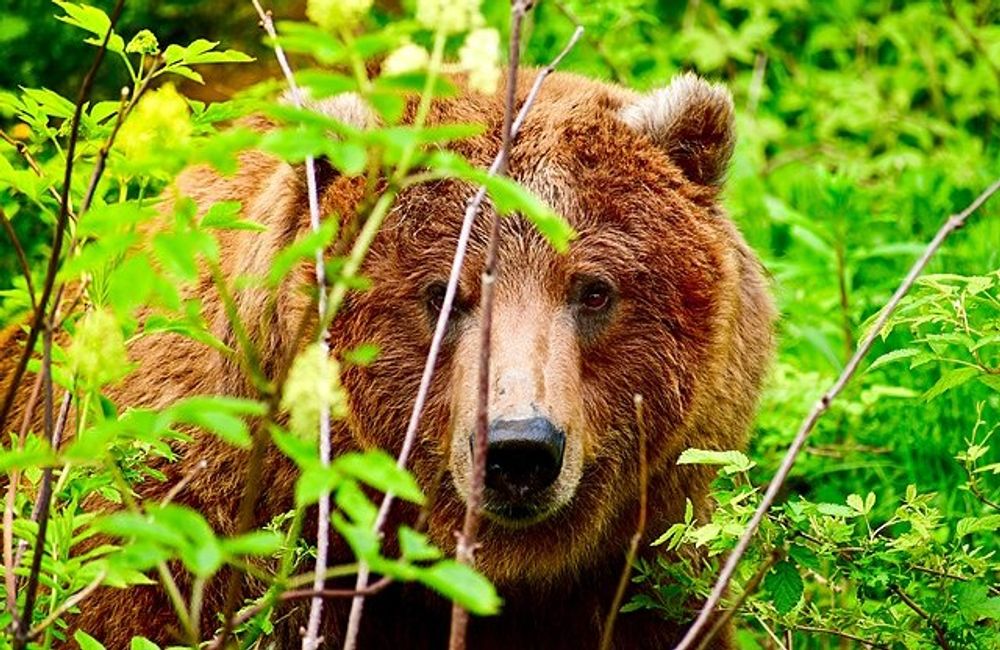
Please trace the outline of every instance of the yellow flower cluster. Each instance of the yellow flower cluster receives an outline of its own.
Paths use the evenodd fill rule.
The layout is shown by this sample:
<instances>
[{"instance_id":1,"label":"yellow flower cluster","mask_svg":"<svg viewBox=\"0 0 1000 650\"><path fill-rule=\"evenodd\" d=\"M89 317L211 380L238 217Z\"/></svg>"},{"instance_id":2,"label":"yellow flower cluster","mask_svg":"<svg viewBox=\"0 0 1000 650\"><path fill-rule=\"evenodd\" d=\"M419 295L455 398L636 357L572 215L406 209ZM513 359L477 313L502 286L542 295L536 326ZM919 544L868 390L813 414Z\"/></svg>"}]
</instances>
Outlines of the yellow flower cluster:
<instances>
[{"instance_id":1,"label":"yellow flower cluster","mask_svg":"<svg viewBox=\"0 0 1000 650\"><path fill-rule=\"evenodd\" d=\"M319 344L312 344L297 356L290 370L284 388L281 405L289 414L289 428L295 435L310 438L316 437L323 407L328 406L330 410L330 418L337 419L346 417L348 407L346 394L340 383L340 366Z\"/></svg>"},{"instance_id":2,"label":"yellow flower cluster","mask_svg":"<svg viewBox=\"0 0 1000 650\"><path fill-rule=\"evenodd\" d=\"M480 12L481 0L417 0L416 13L416 18L419 23L426 28L433 31L441 31L447 34L459 33L479 26L482 22L482 16Z\"/></svg>"},{"instance_id":3,"label":"yellow flower cluster","mask_svg":"<svg viewBox=\"0 0 1000 650\"><path fill-rule=\"evenodd\" d=\"M87 388L95 388L112 383L125 376L131 370L121 329L114 315L107 310L96 309L87 313L78 321L75 334L67 351L67 357L69 370L80 384Z\"/></svg>"},{"instance_id":4,"label":"yellow flower cluster","mask_svg":"<svg viewBox=\"0 0 1000 650\"><path fill-rule=\"evenodd\" d=\"M139 102L120 129L117 140L119 149L126 157L135 162L152 159L159 150L175 148L185 143L191 135L190 111L187 102L172 84L165 84L158 89L147 93Z\"/></svg>"},{"instance_id":5,"label":"yellow flower cluster","mask_svg":"<svg viewBox=\"0 0 1000 650\"><path fill-rule=\"evenodd\" d=\"M468 73L469 85L474 89L487 94L495 92L500 75L499 59L500 39L499 31L492 28L482 28L474 30L468 34L459 52L460 67Z\"/></svg>"},{"instance_id":6,"label":"yellow flower cluster","mask_svg":"<svg viewBox=\"0 0 1000 650\"><path fill-rule=\"evenodd\" d=\"M382 64L382 72L387 75L398 75L426 69L429 62L429 54L425 48L412 43L406 43L389 54Z\"/></svg>"},{"instance_id":7,"label":"yellow flower cluster","mask_svg":"<svg viewBox=\"0 0 1000 650\"><path fill-rule=\"evenodd\" d=\"M319 26L330 31L336 31L340 29L349 29L357 25L372 7L373 0L308 0L306 7L306 14L309 19Z\"/></svg>"}]
</instances>

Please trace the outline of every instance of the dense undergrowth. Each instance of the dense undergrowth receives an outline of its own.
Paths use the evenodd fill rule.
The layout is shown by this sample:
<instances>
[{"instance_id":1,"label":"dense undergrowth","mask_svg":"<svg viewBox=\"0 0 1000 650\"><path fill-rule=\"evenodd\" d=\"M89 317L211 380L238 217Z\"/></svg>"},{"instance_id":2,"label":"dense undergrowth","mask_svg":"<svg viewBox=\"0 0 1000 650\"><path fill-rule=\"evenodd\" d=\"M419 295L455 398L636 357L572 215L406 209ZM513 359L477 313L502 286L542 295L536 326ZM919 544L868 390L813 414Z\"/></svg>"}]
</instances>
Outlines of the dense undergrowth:
<instances>
[{"instance_id":1,"label":"dense undergrowth","mask_svg":"<svg viewBox=\"0 0 1000 650\"><path fill-rule=\"evenodd\" d=\"M691 452L682 460L720 465L713 521L686 521L662 533L663 548L707 547L708 561L684 562L685 552L636 567L637 594L624 609L652 608L673 619L691 619L689 594L707 594L725 552L731 549L808 408L840 370L903 274L947 216L964 207L1000 173L1000 9L992 2L647 1L542 1L526 36L526 61L544 65L565 45L576 20L588 30L560 67L646 90L689 68L727 83L736 97L739 138L724 203L771 273L781 314L778 351L747 455ZM995 199L949 240L883 332L868 363L821 421L742 566L726 603L737 604L737 647L1000 648L1000 456L995 431L1000 425L1000 206ZM172 85L247 58L185 31L177 2L131 10L105 65L110 71L83 115L71 204L79 209L93 168L122 111L136 110L117 134L86 219L70 222L68 251L58 279L85 289L79 301L70 296L58 318L75 343L53 349L54 379L82 406L74 440L55 455L38 432L19 442L13 425L3 432L0 470L24 483L16 496L14 534L28 549L17 573L26 580L37 527L29 518L46 467L55 468L52 518L34 623L46 625L33 642L49 644L61 635L60 606L97 579L124 584L174 557L202 579L250 555L283 557L284 577L312 550L295 542L295 515L239 539L217 539L191 510L162 508L154 525L202 530L214 552L194 554L192 538L139 537L146 555L112 551L70 560L66 553L90 531L129 533L155 527L136 513L95 522L79 508L88 493L127 503L128 484L143 475L148 454L166 453L172 425L201 425L234 444L251 444L244 417L268 414L276 400L204 400L158 413L117 414L100 389L121 378L107 368L124 368L122 346L95 345L136 337L135 309L150 304L160 315L152 324L221 346L175 286L194 280L196 260L212 262L216 229L248 227L226 203L200 221L180 202L174 226L146 252L132 254L136 225L154 214L151 201L183 165L199 160L230 169L234 151L256 145L295 162L322 153L351 175L373 167L406 177L414 160L480 183L483 179L454 159L434 159L428 145L464 134L399 130L368 135L342 130L340 144L322 152L304 147L305 134L339 127L260 102L277 86L267 84L226 104L185 101ZM26 250L36 296L44 284L76 86L85 68L58 55L77 46L81 31L17 12L4 19L0 40L12 52L0 104L6 143L0 143L0 206ZM455 590L448 564L414 532L409 557L388 559L364 545L373 513L358 484L368 484L419 500L423 497L383 456L344 462L336 486L343 534L352 535L361 556L400 579L420 580L484 614L497 606L492 591L470 572ZM380 4L367 15L361 42L307 24L280 25L297 64L326 66L392 52L406 37L433 51L433 31ZM317 92L335 93L364 86L390 124L406 92L420 92L427 80L419 71L368 79L319 71L304 79ZM32 300L7 235L0 237L0 324L25 317ZM273 430L283 449L306 470L299 496L303 506L334 485L290 432ZM286 126L266 138L217 127L262 105ZM559 220L504 184L492 189L559 240ZM100 18L91 10L61 3L49 11L102 37ZM331 232L321 232L259 283L267 288ZM248 645L269 630L267 606L236 632ZM485 3L486 24L505 30L507 7ZM467 25L450 38L445 53L458 59ZM161 43L136 33L162 21ZM122 78L141 102L117 98ZM232 38L255 42L253 20ZM54 62L45 61L41 38L53 40ZM16 147L23 147L40 168L34 172ZM165 270L151 272L148 254Z\"/></svg>"}]
</instances>

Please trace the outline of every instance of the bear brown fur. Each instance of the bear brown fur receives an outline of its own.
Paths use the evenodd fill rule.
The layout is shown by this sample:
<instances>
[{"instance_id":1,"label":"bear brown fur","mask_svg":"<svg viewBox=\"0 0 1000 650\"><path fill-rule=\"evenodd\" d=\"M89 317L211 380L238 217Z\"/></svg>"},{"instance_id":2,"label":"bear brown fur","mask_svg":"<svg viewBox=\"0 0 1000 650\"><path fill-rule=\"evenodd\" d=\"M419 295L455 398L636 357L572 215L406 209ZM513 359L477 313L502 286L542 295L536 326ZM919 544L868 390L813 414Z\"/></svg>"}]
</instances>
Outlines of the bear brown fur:
<instances>
[{"instance_id":1,"label":"bear brown fur","mask_svg":"<svg viewBox=\"0 0 1000 650\"><path fill-rule=\"evenodd\" d=\"M488 516L482 522L476 566L495 583L505 603L499 616L471 620L469 648L596 648L638 517L640 450L634 395L641 394L648 451L648 522L641 555L652 556L648 541L682 518L687 498L701 519L708 514L707 487L714 470L674 462L685 448L742 448L772 347L772 307L762 269L718 201L733 140L732 105L728 92L688 74L649 95L559 72L548 77L511 151L508 173L564 215L579 235L561 256L521 217L502 219L493 337L491 419L531 408L552 417L566 431L565 480L557 485L556 512L531 525L515 526ZM436 181L404 189L370 249L363 268L371 288L352 293L329 332L333 353L374 341L381 353L369 367L348 367L342 377L351 405L349 418L333 426L334 453L379 446L394 455L400 448L434 326L427 290L446 279L466 202L475 188L457 181ZM465 508L468 456L478 359L480 282L492 210L486 205L473 230L453 315L410 465L424 491L437 493L426 527L433 542L452 553ZM247 153L233 178L199 168L184 173L179 188L205 209L217 200L242 200L244 216L267 227L263 233L230 231L220 233L221 267L229 278L266 271L274 254L310 229L302 171L258 153ZM199 343L170 333L136 339L129 351L139 368L110 393L119 406L162 407L191 394L255 395L239 367ZM177 500L203 512L221 534L234 533L248 454L205 434L180 448L180 461L162 466L169 480L138 486L143 498L157 499L204 461ZM448 631L449 603L418 585L393 585L367 600L359 648L443 648ZM72 623L116 649L137 633L166 643L177 623L159 585L100 591L85 602ZM267 293L251 289L236 294L237 306L261 352L264 369L272 374L293 351L297 324L313 308L301 286L315 283L304 265L269 304ZM503 88L489 96L469 91L433 104L429 123L485 122L485 133L450 146L478 166L487 167L500 146ZM296 469L272 448L265 455L255 526L291 508ZM685 630L648 612L621 614L615 629L615 649L668 648ZM353 215L364 193L364 178L325 177L320 201L322 214ZM597 317L582 315L573 293L582 278L601 277L611 288L611 305ZM218 297L207 277L195 289L211 327L225 342L235 340ZM324 634L328 648L340 644L350 600L328 600ZM296 602L278 627L278 647L296 647L306 600ZM364 122L364 108L341 100L325 107L338 118ZM220 611L225 586L217 579L206 593L206 612ZM392 511L388 529L414 521L416 513L401 505ZM353 561L343 540L333 538L331 565ZM517 91L519 106L537 73L521 71ZM9 377L16 354L0 355L0 386ZM202 630L214 629L218 620L207 618Z\"/></svg>"}]
</instances>

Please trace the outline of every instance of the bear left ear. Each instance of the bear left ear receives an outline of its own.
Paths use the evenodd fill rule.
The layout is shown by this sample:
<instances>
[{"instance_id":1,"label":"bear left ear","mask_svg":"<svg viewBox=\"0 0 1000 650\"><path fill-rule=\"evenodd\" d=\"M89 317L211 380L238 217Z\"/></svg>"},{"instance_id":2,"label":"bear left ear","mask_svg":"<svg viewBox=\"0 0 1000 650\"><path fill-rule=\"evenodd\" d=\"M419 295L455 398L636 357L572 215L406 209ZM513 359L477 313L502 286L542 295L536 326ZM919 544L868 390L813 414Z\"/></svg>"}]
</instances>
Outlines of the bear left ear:
<instances>
[{"instance_id":1,"label":"bear left ear","mask_svg":"<svg viewBox=\"0 0 1000 650\"><path fill-rule=\"evenodd\" d=\"M648 94L621 109L619 116L627 125L651 138L692 181L704 185L720 186L734 146L734 108L731 94L723 85L710 83L690 72L674 78L668 86Z\"/></svg>"}]
</instances>

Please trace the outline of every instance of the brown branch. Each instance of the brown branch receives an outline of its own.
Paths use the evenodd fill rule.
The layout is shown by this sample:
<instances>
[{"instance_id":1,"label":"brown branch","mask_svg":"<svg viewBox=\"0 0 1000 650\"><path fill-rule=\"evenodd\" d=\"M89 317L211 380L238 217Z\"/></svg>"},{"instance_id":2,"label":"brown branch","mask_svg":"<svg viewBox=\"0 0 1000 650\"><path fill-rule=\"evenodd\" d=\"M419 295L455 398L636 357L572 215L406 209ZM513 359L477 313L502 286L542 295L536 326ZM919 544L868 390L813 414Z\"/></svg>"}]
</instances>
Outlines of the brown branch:
<instances>
[{"instance_id":1,"label":"brown branch","mask_svg":"<svg viewBox=\"0 0 1000 650\"><path fill-rule=\"evenodd\" d=\"M783 555L779 549L775 549L762 564L752 578L747 582L738 598L714 623L699 645L697 650L708 650L710 642L726 627L736 613L741 609L747 598L755 592L768 572Z\"/></svg>"},{"instance_id":2,"label":"brown branch","mask_svg":"<svg viewBox=\"0 0 1000 650\"><path fill-rule=\"evenodd\" d=\"M500 215L494 212L492 216L484 269L482 275L480 349L476 422L472 453L472 472L463 528L457 539L455 556L459 563L473 566L476 541L480 520L486 469L486 451L488 439L488 414L491 340L492 334L492 316L500 235ZM514 116L523 20L531 7L531 0L514 0L511 6L511 25L505 106L502 128L501 160L497 174L505 174L512 141L511 132ZM469 613L455 601L452 607L449 650L465 650Z\"/></svg>"},{"instance_id":3,"label":"brown branch","mask_svg":"<svg viewBox=\"0 0 1000 650\"><path fill-rule=\"evenodd\" d=\"M930 260L950 234L964 225L969 216L985 203L990 197L1000 189L1000 178L988 187L960 213L950 216L941 227L919 258L913 265L895 292L883 308L836 381L817 401L802 424L745 531L723 567L710 595L695 621L675 650L688 650L708 623L712 613L721 600L726 588L763 518L775 500L804 444L821 416L828 410L833 400L839 395L853 375L903 297L914 283Z\"/></svg>"},{"instance_id":4,"label":"brown branch","mask_svg":"<svg viewBox=\"0 0 1000 650\"><path fill-rule=\"evenodd\" d=\"M889 650L889 645L871 641L855 635L838 630L816 627L795 625L794 630L809 633L826 634L863 644L867 647L879 650Z\"/></svg>"},{"instance_id":5,"label":"brown branch","mask_svg":"<svg viewBox=\"0 0 1000 650\"><path fill-rule=\"evenodd\" d=\"M11 223L2 208L0 208L0 223L5 231L13 246L24 277L29 295L32 308L36 308L36 297L34 285L30 269L25 252L15 232Z\"/></svg>"},{"instance_id":6,"label":"brown branch","mask_svg":"<svg viewBox=\"0 0 1000 650\"><path fill-rule=\"evenodd\" d=\"M932 628L939 646L945 650L950 650L950 646L947 640L946 630L944 626L938 622L904 591L897 585L891 585L890 590L898 596L902 602L921 618L925 620Z\"/></svg>"},{"instance_id":7,"label":"brown branch","mask_svg":"<svg viewBox=\"0 0 1000 650\"><path fill-rule=\"evenodd\" d=\"M620 578L606 618L604 623L600 649L608 650L612 647L614 626L625 594L638 551L638 547L646 529L648 506L648 476L647 433L644 416L644 405L642 396L636 393L634 400L639 441L638 469L639 513L635 532L632 537Z\"/></svg>"}]
</instances>

